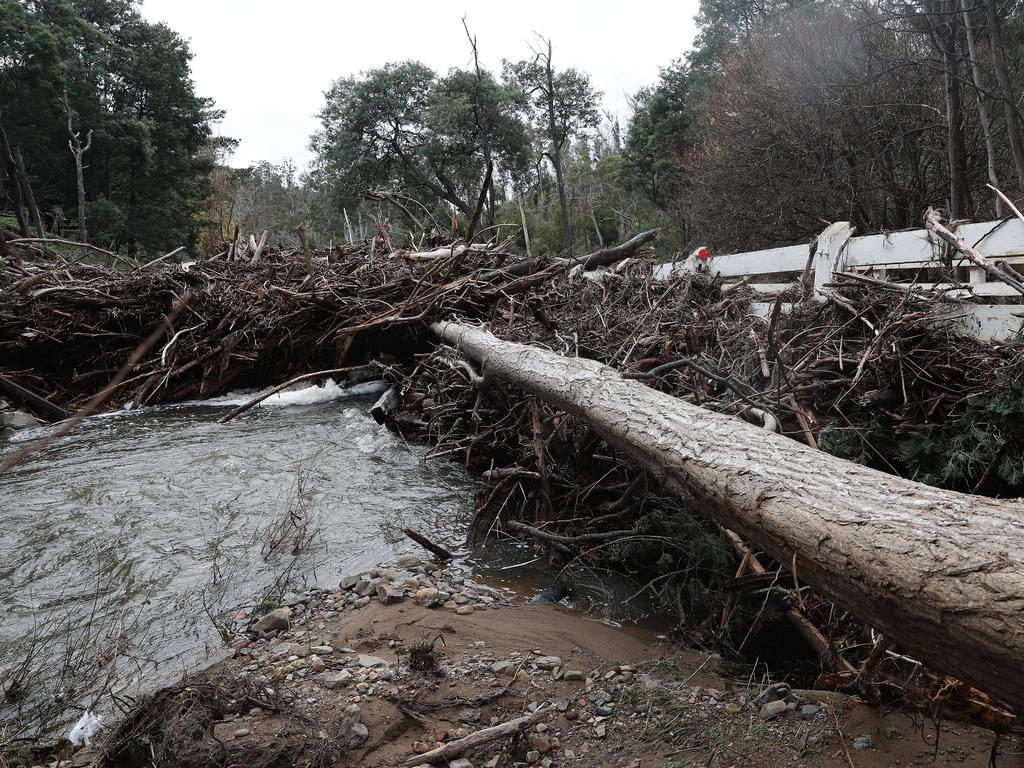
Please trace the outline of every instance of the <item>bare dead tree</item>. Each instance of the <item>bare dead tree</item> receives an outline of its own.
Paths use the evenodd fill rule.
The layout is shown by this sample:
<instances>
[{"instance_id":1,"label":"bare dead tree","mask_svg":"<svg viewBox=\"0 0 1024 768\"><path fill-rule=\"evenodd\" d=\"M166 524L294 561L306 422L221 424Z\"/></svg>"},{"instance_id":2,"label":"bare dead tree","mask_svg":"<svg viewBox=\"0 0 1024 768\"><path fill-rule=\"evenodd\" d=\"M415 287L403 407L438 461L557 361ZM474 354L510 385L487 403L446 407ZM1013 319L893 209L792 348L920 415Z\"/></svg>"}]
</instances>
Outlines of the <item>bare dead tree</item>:
<instances>
[{"instance_id":1,"label":"bare dead tree","mask_svg":"<svg viewBox=\"0 0 1024 768\"><path fill-rule=\"evenodd\" d=\"M486 109L482 96L482 75L479 63L476 37L471 34L464 15L462 19L465 32L471 46L474 62L475 73L473 99L473 113L476 126L480 136L485 165L488 170L485 175L485 188L482 193L486 193L487 209L487 226L493 226L495 222L495 214L496 208L494 184L492 174L493 166L492 137Z\"/></svg>"},{"instance_id":2,"label":"bare dead tree","mask_svg":"<svg viewBox=\"0 0 1024 768\"><path fill-rule=\"evenodd\" d=\"M87 134L87 140L83 147L80 138L80 133L74 130L70 106L66 91L64 97L64 103L67 120L67 127L70 138L69 147L75 160L76 170L79 229L79 241L88 242L86 223L85 204L85 194L83 156L91 147L93 131L90 129Z\"/></svg>"}]
</instances>

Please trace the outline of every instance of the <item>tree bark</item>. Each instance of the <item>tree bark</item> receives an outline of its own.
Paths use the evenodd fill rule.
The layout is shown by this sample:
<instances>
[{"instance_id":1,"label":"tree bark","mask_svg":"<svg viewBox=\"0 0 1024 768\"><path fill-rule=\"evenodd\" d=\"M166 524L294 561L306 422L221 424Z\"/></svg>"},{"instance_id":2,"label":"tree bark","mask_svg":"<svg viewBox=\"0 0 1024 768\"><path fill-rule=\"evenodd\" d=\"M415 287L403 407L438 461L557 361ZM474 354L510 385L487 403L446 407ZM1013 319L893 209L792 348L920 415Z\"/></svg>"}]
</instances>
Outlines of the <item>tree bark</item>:
<instances>
[{"instance_id":1,"label":"tree bark","mask_svg":"<svg viewBox=\"0 0 1024 768\"><path fill-rule=\"evenodd\" d=\"M39 237L44 239L46 236L39 210L36 203L20 147L13 147L12 151L18 176L18 182L22 189L26 203Z\"/></svg>"},{"instance_id":2,"label":"tree bark","mask_svg":"<svg viewBox=\"0 0 1024 768\"><path fill-rule=\"evenodd\" d=\"M998 175L990 114L984 91L984 82L977 56L975 34L971 16L974 5L973 0L961 0L961 4L971 69L972 79L974 84L980 123L982 130L986 148L988 178L993 187L1000 188ZM994 211L997 218L1003 218L1003 204L998 194L993 194Z\"/></svg>"},{"instance_id":3,"label":"tree bark","mask_svg":"<svg viewBox=\"0 0 1024 768\"><path fill-rule=\"evenodd\" d=\"M1019 191L1024 192L1024 142L1022 142L1018 115L1015 103L1015 94L1009 78L1005 59L1001 33L1001 25L995 0L985 0L986 15L989 29L989 39L991 56L996 79L1003 98L1003 104L1008 137L1015 163Z\"/></svg>"},{"instance_id":4,"label":"tree bark","mask_svg":"<svg viewBox=\"0 0 1024 768\"><path fill-rule=\"evenodd\" d=\"M80 138L80 134L73 129L71 109L66 92L64 98L64 103L67 120L67 129L70 138L68 144L74 158L76 167L77 197L78 206L79 234L78 239L84 243L88 242L85 208L85 193L83 156L91 147L93 131L90 129L87 135L86 143L83 147Z\"/></svg>"},{"instance_id":5,"label":"tree bark","mask_svg":"<svg viewBox=\"0 0 1024 768\"><path fill-rule=\"evenodd\" d=\"M3 155L2 159L9 179L11 180L14 192L14 210L21 238L29 237L29 228L24 212L24 194L18 177L16 165L6 132L0 123L0 150Z\"/></svg>"},{"instance_id":6,"label":"tree bark","mask_svg":"<svg viewBox=\"0 0 1024 768\"><path fill-rule=\"evenodd\" d=\"M570 414L587 420L603 438L641 463L669 491L707 511L718 523L761 545L774 558L787 564L796 560L801 580L845 607L935 670L945 670L1017 707L1024 707L1024 504L972 496L929 487L842 460L725 415L710 412L618 375L614 370L591 360L566 358L545 350L500 340L479 327L447 322L431 325L437 335L483 365L488 375L541 397Z\"/></svg>"},{"instance_id":7,"label":"tree bark","mask_svg":"<svg viewBox=\"0 0 1024 768\"><path fill-rule=\"evenodd\" d=\"M562 151L565 141L565 136L560 136L557 126L553 69L552 62L552 45L549 39L545 61L546 88L545 92L547 103L551 150L550 157L555 173L560 205L563 230L563 245L567 256L572 258L574 246L573 236L561 160Z\"/></svg>"},{"instance_id":8,"label":"tree bark","mask_svg":"<svg viewBox=\"0 0 1024 768\"><path fill-rule=\"evenodd\" d=\"M964 134L964 119L960 89L957 47L956 14L947 12L950 0L937 0L930 4L929 18L935 39L942 53L946 110L947 136L947 148L950 184L949 215L950 220L968 217L973 214L967 177L966 148Z\"/></svg>"}]
</instances>

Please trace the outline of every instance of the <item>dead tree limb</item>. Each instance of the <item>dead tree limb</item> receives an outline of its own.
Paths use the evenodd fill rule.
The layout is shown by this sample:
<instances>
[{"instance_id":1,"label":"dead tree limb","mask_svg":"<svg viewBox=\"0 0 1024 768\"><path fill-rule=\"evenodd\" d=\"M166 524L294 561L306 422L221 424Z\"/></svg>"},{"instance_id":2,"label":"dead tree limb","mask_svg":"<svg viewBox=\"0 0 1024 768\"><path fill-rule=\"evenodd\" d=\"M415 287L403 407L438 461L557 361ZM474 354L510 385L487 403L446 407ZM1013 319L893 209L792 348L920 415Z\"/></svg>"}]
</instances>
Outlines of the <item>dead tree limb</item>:
<instances>
[{"instance_id":1,"label":"dead tree limb","mask_svg":"<svg viewBox=\"0 0 1024 768\"><path fill-rule=\"evenodd\" d=\"M926 664L951 673L1019 708L1024 702L1024 503L971 496L926 486L840 459L621 377L611 368L583 358L566 358L546 350L500 340L479 327L445 321L431 326L437 335L486 367L489 374L586 421L610 444L636 459L671 493L708 512L719 524L760 545L780 563L796 562L802 581L846 608Z\"/></svg>"}]
</instances>

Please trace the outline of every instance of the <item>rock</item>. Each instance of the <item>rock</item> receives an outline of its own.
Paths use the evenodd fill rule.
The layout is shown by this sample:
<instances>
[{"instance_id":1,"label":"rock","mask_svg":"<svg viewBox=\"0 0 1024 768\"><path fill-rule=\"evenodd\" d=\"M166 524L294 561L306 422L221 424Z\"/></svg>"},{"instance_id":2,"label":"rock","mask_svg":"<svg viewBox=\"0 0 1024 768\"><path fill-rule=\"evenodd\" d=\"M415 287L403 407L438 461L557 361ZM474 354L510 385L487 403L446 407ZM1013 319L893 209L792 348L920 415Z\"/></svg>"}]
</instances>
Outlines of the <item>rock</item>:
<instances>
[{"instance_id":1,"label":"rock","mask_svg":"<svg viewBox=\"0 0 1024 768\"><path fill-rule=\"evenodd\" d=\"M535 733L527 735L527 739L531 747L543 755L551 751L552 747L551 739L541 734Z\"/></svg>"},{"instance_id":2,"label":"rock","mask_svg":"<svg viewBox=\"0 0 1024 768\"><path fill-rule=\"evenodd\" d=\"M474 768L473 763L469 759L465 758L459 758L448 763L449 768Z\"/></svg>"},{"instance_id":3,"label":"rock","mask_svg":"<svg viewBox=\"0 0 1024 768\"><path fill-rule=\"evenodd\" d=\"M780 699L776 699L765 704L761 707L760 714L763 719L771 719L787 711L787 705L785 701Z\"/></svg>"},{"instance_id":4,"label":"rock","mask_svg":"<svg viewBox=\"0 0 1024 768\"><path fill-rule=\"evenodd\" d=\"M253 633L266 633L282 631L289 629L291 612L289 608L279 608L270 612L264 616L252 626Z\"/></svg>"},{"instance_id":5,"label":"rock","mask_svg":"<svg viewBox=\"0 0 1024 768\"><path fill-rule=\"evenodd\" d=\"M594 732L596 738L605 738L607 731L605 724L601 723L595 727Z\"/></svg>"},{"instance_id":6,"label":"rock","mask_svg":"<svg viewBox=\"0 0 1024 768\"><path fill-rule=\"evenodd\" d=\"M376 593L378 585L382 583L382 579L378 577L370 578L361 577L355 586L353 591L362 597L368 597Z\"/></svg>"},{"instance_id":7,"label":"rock","mask_svg":"<svg viewBox=\"0 0 1024 768\"><path fill-rule=\"evenodd\" d=\"M310 652L317 655L321 656L325 656L334 653L334 648L329 645L320 645L316 646L312 646L310 649Z\"/></svg>"},{"instance_id":8,"label":"rock","mask_svg":"<svg viewBox=\"0 0 1024 768\"><path fill-rule=\"evenodd\" d=\"M792 693L791 687L785 683L776 683L765 689L754 701L763 704L773 702L777 700L784 699Z\"/></svg>"},{"instance_id":9,"label":"rock","mask_svg":"<svg viewBox=\"0 0 1024 768\"><path fill-rule=\"evenodd\" d=\"M420 567L422 564L422 559L414 555L402 555L394 562L398 567L410 569Z\"/></svg>"},{"instance_id":10,"label":"rock","mask_svg":"<svg viewBox=\"0 0 1024 768\"><path fill-rule=\"evenodd\" d=\"M581 681L585 679L586 675L582 671L574 670L568 670L563 673L563 679L567 681Z\"/></svg>"},{"instance_id":11,"label":"rock","mask_svg":"<svg viewBox=\"0 0 1024 768\"><path fill-rule=\"evenodd\" d=\"M400 601L404 599L405 595L403 590L391 584L385 583L377 584L376 593L379 601L384 605L392 604Z\"/></svg>"},{"instance_id":12,"label":"rock","mask_svg":"<svg viewBox=\"0 0 1024 768\"><path fill-rule=\"evenodd\" d=\"M15 430L25 429L39 426L40 422L27 412L17 410L0 413L0 425Z\"/></svg>"},{"instance_id":13,"label":"rock","mask_svg":"<svg viewBox=\"0 0 1024 768\"><path fill-rule=\"evenodd\" d=\"M901 731L895 726L886 726L884 730L885 738L890 739L898 739L901 735Z\"/></svg>"},{"instance_id":14,"label":"rock","mask_svg":"<svg viewBox=\"0 0 1024 768\"><path fill-rule=\"evenodd\" d=\"M430 607L440 602L439 597L439 590L434 587L423 587L416 592L414 600L417 605Z\"/></svg>"},{"instance_id":15,"label":"rock","mask_svg":"<svg viewBox=\"0 0 1024 768\"><path fill-rule=\"evenodd\" d=\"M594 710L595 714L602 717L608 717L614 714L614 710L608 706L596 706Z\"/></svg>"},{"instance_id":16,"label":"rock","mask_svg":"<svg viewBox=\"0 0 1024 768\"><path fill-rule=\"evenodd\" d=\"M321 684L328 689L338 689L347 685L351 682L353 675L347 670L343 670L339 672L326 674L320 677Z\"/></svg>"},{"instance_id":17,"label":"rock","mask_svg":"<svg viewBox=\"0 0 1024 768\"><path fill-rule=\"evenodd\" d=\"M727 713L733 715L741 713L743 710L743 706L733 702L725 704L724 708Z\"/></svg>"},{"instance_id":18,"label":"rock","mask_svg":"<svg viewBox=\"0 0 1024 768\"><path fill-rule=\"evenodd\" d=\"M848 703L853 697L836 691L805 689L796 689L790 692L798 698L804 701L823 703L834 705L842 705Z\"/></svg>"},{"instance_id":19,"label":"rock","mask_svg":"<svg viewBox=\"0 0 1024 768\"><path fill-rule=\"evenodd\" d=\"M498 661L490 665L491 671L498 675L504 674L512 667L511 663L507 661Z\"/></svg>"},{"instance_id":20,"label":"rock","mask_svg":"<svg viewBox=\"0 0 1024 768\"><path fill-rule=\"evenodd\" d=\"M462 723L473 723L479 720L481 712L479 707L474 707L466 706L459 709L457 716L458 721Z\"/></svg>"},{"instance_id":21,"label":"rock","mask_svg":"<svg viewBox=\"0 0 1024 768\"><path fill-rule=\"evenodd\" d=\"M236 730L235 730L233 735L237 738L241 738L247 736L251 733L251 730L247 728L241 728Z\"/></svg>"},{"instance_id":22,"label":"rock","mask_svg":"<svg viewBox=\"0 0 1024 768\"><path fill-rule=\"evenodd\" d=\"M280 602L280 606L293 608L308 601L306 597L293 592L289 592L282 597Z\"/></svg>"},{"instance_id":23,"label":"rock","mask_svg":"<svg viewBox=\"0 0 1024 768\"><path fill-rule=\"evenodd\" d=\"M359 582L362 577L358 574L353 574L344 577L340 580L339 585L340 589L345 590L352 590Z\"/></svg>"},{"instance_id":24,"label":"rock","mask_svg":"<svg viewBox=\"0 0 1024 768\"><path fill-rule=\"evenodd\" d=\"M418 754L422 754L430 750L430 746L427 742L421 741L414 741L412 747L414 753Z\"/></svg>"},{"instance_id":25,"label":"rock","mask_svg":"<svg viewBox=\"0 0 1024 768\"><path fill-rule=\"evenodd\" d=\"M873 746L872 738L868 735L862 735L855 738L852 745L854 750L864 750L871 749Z\"/></svg>"},{"instance_id":26,"label":"rock","mask_svg":"<svg viewBox=\"0 0 1024 768\"><path fill-rule=\"evenodd\" d=\"M537 667L541 669L550 670L562 666L562 658L555 656L541 656L534 659L533 662Z\"/></svg>"},{"instance_id":27,"label":"rock","mask_svg":"<svg viewBox=\"0 0 1024 768\"><path fill-rule=\"evenodd\" d=\"M368 596L364 596L357 599L352 605L356 608L360 608L364 607L369 604L371 598Z\"/></svg>"},{"instance_id":28,"label":"rock","mask_svg":"<svg viewBox=\"0 0 1024 768\"><path fill-rule=\"evenodd\" d=\"M539 762L541 757L539 752L535 750L527 752L526 758L528 763L535 764Z\"/></svg>"},{"instance_id":29,"label":"rock","mask_svg":"<svg viewBox=\"0 0 1024 768\"><path fill-rule=\"evenodd\" d=\"M802 718L806 720L811 720L817 715L820 709L817 705L810 704L806 704L801 707L800 712Z\"/></svg>"},{"instance_id":30,"label":"rock","mask_svg":"<svg viewBox=\"0 0 1024 768\"><path fill-rule=\"evenodd\" d=\"M353 704L346 708L340 720L339 727L339 740L350 749L357 747L367 740L369 734L367 727L360 722L361 711L358 705Z\"/></svg>"},{"instance_id":31,"label":"rock","mask_svg":"<svg viewBox=\"0 0 1024 768\"><path fill-rule=\"evenodd\" d=\"M469 615L473 613L474 609L472 605L459 605L454 612L458 615Z\"/></svg>"},{"instance_id":32,"label":"rock","mask_svg":"<svg viewBox=\"0 0 1024 768\"><path fill-rule=\"evenodd\" d=\"M360 654L357 659L359 665L365 668L370 668L387 665L387 661L379 657L370 655Z\"/></svg>"},{"instance_id":33,"label":"rock","mask_svg":"<svg viewBox=\"0 0 1024 768\"><path fill-rule=\"evenodd\" d=\"M315 673L322 672L325 668L325 662L318 656L314 654L309 659L309 665L311 670Z\"/></svg>"}]
</instances>

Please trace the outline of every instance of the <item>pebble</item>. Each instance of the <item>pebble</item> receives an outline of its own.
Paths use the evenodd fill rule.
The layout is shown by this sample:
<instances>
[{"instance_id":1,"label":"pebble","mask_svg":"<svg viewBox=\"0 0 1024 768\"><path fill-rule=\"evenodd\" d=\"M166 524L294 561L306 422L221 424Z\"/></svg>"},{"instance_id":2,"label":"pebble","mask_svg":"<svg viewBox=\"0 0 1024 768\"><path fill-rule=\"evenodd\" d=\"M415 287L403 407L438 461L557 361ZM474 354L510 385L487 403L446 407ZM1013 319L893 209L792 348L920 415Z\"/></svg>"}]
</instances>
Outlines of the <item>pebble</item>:
<instances>
[{"instance_id":1,"label":"pebble","mask_svg":"<svg viewBox=\"0 0 1024 768\"><path fill-rule=\"evenodd\" d=\"M562 666L562 659L557 656L541 656L534 659L533 662L539 669L550 670Z\"/></svg>"},{"instance_id":2,"label":"pebble","mask_svg":"<svg viewBox=\"0 0 1024 768\"><path fill-rule=\"evenodd\" d=\"M873 746L872 738L868 735L862 735L855 738L852 745L854 750L864 750L871 749Z\"/></svg>"},{"instance_id":3,"label":"pebble","mask_svg":"<svg viewBox=\"0 0 1024 768\"><path fill-rule=\"evenodd\" d=\"M469 759L465 758L459 758L448 763L449 768L474 768L473 763Z\"/></svg>"},{"instance_id":4,"label":"pebble","mask_svg":"<svg viewBox=\"0 0 1024 768\"><path fill-rule=\"evenodd\" d=\"M439 590L435 587L422 587L416 591L414 600L417 605L425 606L429 607L434 605L439 602Z\"/></svg>"},{"instance_id":5,"label":"pebble","mask_svg":"<svg viewBox=\"0 0 1024 768\"><path fill-rule=\"evenodd\" d=\"M365 742L369 735L368 728L360 722L361 712L359 705L351 704L345 710L340 721L339 730L340 739L348 748L352 749Z\"/></svg>"},{"instance_id":6,"label":"pebble","mask_svg":"<svg viewBox=\"0 0 1024 768\"><path fill-rule=\"evenodd\" d=\"M349 684L352 679L352 674L346 670L325 675L320 678L323 687L329 689L339 689Z\"/></svg>"},{"instance_id":7,"label":"pebble","mask_svg":"<svg viewBox=\"0 0 1024 768\"><path fill-rule=\"evenodd\" d=\"M473 613L474 609L472 605L459 605L454 612L458 615L469 615Z\"/></svg>"},{"instance_id":8,"label":"pebble","mask_svg":"<svg viewBox=\"0 0 1024 768\"><path fill-rule=\"evenodd\" d=\"M371 668L381 666L386 666L386 660L376 656L363 654L359 654L357 660L359 665L365 668Z\"/></svg>"},{"instance_id":9,"label":"pebble","mask_svg":"<svg viewBox=\"0 0 1024 768\"><path fill-rule=\"evenodd\" d=\"M818 714L819 710L818 706L811 704L806 704L801 707L800 713L802 718L806 720L811 720Z\"/></svg>"},{"instance_id":10,"label":"pebble","mask_svg":"<svg viewBox=\"0 0 1024 768\"><path fill-rule=\"evenodd\" d=\"M563 679L567 681L580 681L584 680L586 676L582 671L576 670L568 670L563 673Z\"/></svg>"},{"instance_id":11,"label":"pebble","mask_svg":"<svg viewBox=\"0 0 1024 768\"><path fill-rule=\"evenodd\" d=\"M787 711L787 704L784 700L776 699L765 704L761 707L760 716L764 719L771 719Z\"/></svg>"},{"instance_id":12,"label":"pebble","mask_svg":"<svg viewBox=\"0 0 1024 768\"><path fill-rule=\"evenodd\" d=\"M605 724L601 723L596 726L594 730L595 736L598 738L604 738L607 732Z\"/></svg>"},{"instance_id":13,"label":"pebble","mask_svg":"<svg viewBox=\"0 0 1024 768\"><path fill-rule=\"evenodd\" d=\"M741 713L743 711L743 707L735 702L730 702L725 704L724 708L727 713L733 715Z\"/></svg>"},{"instance_id":14,"label":"pebble","mask_svg":"<svg viewBox=\"0 0 1024 768\"><path fill-rule=\"evenodd\" d=\"M884 734L887 739L898 739L901 735L901 731L895 726L887 726L884 730Z\"/></svg>"},{"instance_id":15,"label":"pebble","mask_svg":"<svg viewBox=\"0 0 1024 768\"><path fill-rule=\"evenodd\" d=\"M291 612L289 608L278 608L265 615L253 625L252 630L255 633L266 633L282 631L289 629Z\"/></svg>"},{"instance_id":16,"label":"pebble","mask_svg":"<svg viewBox=\"0 0 1024 768\"><path fill-rule=\"evenodd\" d=\"M404 590L393 585L382 583L377 586L376 592L378 600L384 605L392 604L404 600L405 596Z\"/></svg>"},{"instance_id":17,"label":"pebble","mask_svg":"<svg viewBox=\"0 0 1024 768\"><path fill-rule=\"evenodd\" d=\"M241 738L247 736L251 733L251 730L246 728L241 728L234 731L234 737Z\"/></svg>"}]
</instances>

